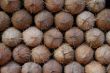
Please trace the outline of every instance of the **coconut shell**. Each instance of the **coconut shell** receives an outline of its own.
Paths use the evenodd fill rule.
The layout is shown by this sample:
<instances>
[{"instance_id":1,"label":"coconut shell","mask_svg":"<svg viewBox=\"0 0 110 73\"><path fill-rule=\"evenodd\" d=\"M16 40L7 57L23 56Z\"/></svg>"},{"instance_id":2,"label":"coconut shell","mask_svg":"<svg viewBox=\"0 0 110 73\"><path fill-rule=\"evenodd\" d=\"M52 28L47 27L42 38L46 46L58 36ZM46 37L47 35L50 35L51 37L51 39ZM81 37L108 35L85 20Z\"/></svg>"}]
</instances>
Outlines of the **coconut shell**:
<instances>
[{"instance_id":1,"label":"coconut shell","mask_svg":"<svg viewBox=\"0 0 110 73\"><path fill-rule=\"evenodd\" d=\"M84 35L83 31L76 27L74 27L65 32L65 41L72 46L75 47L79 46L84 40Z\"/></svg>"},{"instance_id":2,"label":"coconut shell","mask_svg":"<svg viewBox=\"0 0 110 73\"><path fill-rule=\"evenodd\" d=\"M61 11L60 13L59 11L59 13L55 15L55 23L56 27L60 30L65 31L69 29L73 26L74 20L73 16L70 14L66 12Z\"/></svg>"},{"instance_id":3,"label":"coconut shell","mask_svg":"<svg viewBox=\"0 0 110 73\"><path fill-rule=\"evenodd\" d=\"M41 43L43 38L43 32L41 31L37 28L32 26L33 27L30 27L23 32L23 39L26 45L30 46L31 47L35 47Z\"/></svg>"},{"instance_id":4,"label":"coconut shell","mask_svg":"<svg viewBox=\"0 0 110 73\"><path fill-rule=\"evenodd\" d=\"M77 16L76 23L77 21L77 26L81 29L85 31L90 29L94 27L95 23L95 18L94 14L88 11L85 11L81 13Z\"/></svg>"},{"instance_id":5,"label":"coconut shell","mask_svg":"<svg viewBox=\"0 0 110 73\"><path fill-rule=\"evenodd\" d=\"M48 62L44 64L43 69L43 73L62 73L62 66L55 60L49 60Z\"/></svg>"},{"instance_id":6,"label":"coconut shell","mask_svg":"<svg viewBox=\"0 0 110 73\"><path fill-rule=\"evenodd\" d=\"M34 18L35 22L36 27L42 30L45 30L50 28L53 24L53 15L49 12L45 10L41 12L40 12L36 15L35 16L35 20Z\"/></svg>"},{"instance_id":7,"label":"coconut shell","mask_svg":"<svg viewBox=\"0 0 110 73\"><path fill-rule=\"evenodd\" d=\"M59 48L54 51L54 57L59 63L63 64L67 64L73 61L74 59L74 51L72 47L68 44L64 43L65 44L62 44Z\"/></svg>"},{"instance_id":8,"label":"coconut shell","mask_svg":"<svg viewBox=\"0 0 110 73\"><path fill-rule=\"evenodd\" d=\"M13 51L13 57L15 61L22 64L23 63L30 61L31 57L31 51L28 47L23 44L21 44L17 46Z\"/></svg>"},{"instance_id":9,"label":"coconut shell","mask_svg":"<svg viewBox=\"0 0 110 73\"><path fill-rule=\"evenodd\" d=\"M33 61L37 63L44 63L48 61L51 55L51 54L47 47L43 45L40 45L32 49L32 55L31 53Z\"/></svg>"},{"instance_id":10,"label":"coconut shell","mask_svg":"<svg viewBox=\"0 0 110 73\"><path fill-rule=\"evenodd\" d=\"M86 42L91 46L89 47L96 48L97 48L101 46L101 44L102 46L105 40L105 37L103 32L99 29L98 28L94 28L89 30L88 30L85 35Z\"/></svg>"},{"instance_id":11,"label":"coconut shell","mask_svg":"<svg viewBox=\"0 0 110 73\"><path fill-rule=\"evenodd\" d=\"M40 65L36 63L32 62L29 62L25 63L22 67L22 71L20 72L25 73L42 73L42 69Z\"/></svg>"},{"instance_id":12,"label":"coconut shell","mask_svg":"<svg viewBox=\"0 0 110 73\"><path fill-rule=\"evenodd\" d=\"M63 35L58 29L54 28L51 29L49 29L46 33L45 31L44 38L44 43L47 47L51 48L55 48L54 49L58 47L62 44L63 40Z\"/></svg>"},{"instance_id":13,"label":"coconut shell","mask_svg":"<svg viewBox=\"0 0 110 73\"><path fill-rule=\"evenodd\" d=\"M105 67L98 62L96 61L92 61L92 62L86 65L85 68L85 73L107 73L105 71Z\"/></svg>"},{"instance_id":14,"label":"coconut shell","mask_svg":"<svg viewBox=\"0 0 110 73\"><path fill-rule=\"evenodd\" d=\"M20 30L23 30L29 27L32 23L32 16L25 10L20 10L16 12L12 15L12 19L11 20L14 27Z\"/></svg>"},{"instance_id":15,"label":"coconut shell","mask_svg":"<svg viewBox=\"0 0 110 73\"><path fill-rule=\"evenodd\" d=\"M24 6L29 12L34 14L37 13L43 9L43 4L44 6L43 0L24 0Z\"/></svg>"},{"instance_id":16,"label":"coconut shell","mask_svg":"<svg viewBox=\"0 0 110 73\"><path fill-rule=\"evenodd\" d=\"M106 40L109 45L110 45L110 32L109 30L106 34Z\"/></svg>"},{"instance_id":17,"label":"coconut shell","mask_svg":"<svg viewBox=\"0 0 110 73\"><path fill-rule=\"evenodd\" d=\"M81 64L85 65L89 63L89 61L90 63L93 58L94 52L92 49L92 48L85 44L83 44L81 45L77 48L76 49L75 53L75 57L78 63L79 62Z\"/></svg>"},{"instance_id":18,"label":"coconut shell","mask_svg":"<svg viewBox=\"0 0 110 73\"><path fill-rule=\"evenodd\" d=\"M65 10L69 12L73 15L77 14L83 11L85 7L85 1L83 0L65 0Z\"/></svg>"},{"instance_id":19,"label":"coconut shell","mask_svg":"<svg viewBox=\"0 0 110 73\"><path fill-rule=\"evenodd\" d=\"M5 12L12 13L16 11L20 10L21 4L20 0L1 0L0 4L1 2L0 6L1 4L1 7Z\"/></svg>"},{"instance_id":20,"label":"coconut shell","mask_svg":"<svg viewBox=\"0 0 110 73\"><path fill-rule=\"evenodd\" d=\"M77 62L74 61L74 62L67 64L64 69L64 73L84 73L84 67Z\"/></svg>"},{"instance_id":21,"label":"coconut shell","mask_svg":"<svg viewBox=\"0 0 110 73\"><path fill-rule=\"evenodd\" d=\"M3 32L2 37L2 42L6 45L10 47L14 47L18 45L22 40L22 35L20 31L13 27L11 27L7 29Z\"/></svg>"}]
</instances>

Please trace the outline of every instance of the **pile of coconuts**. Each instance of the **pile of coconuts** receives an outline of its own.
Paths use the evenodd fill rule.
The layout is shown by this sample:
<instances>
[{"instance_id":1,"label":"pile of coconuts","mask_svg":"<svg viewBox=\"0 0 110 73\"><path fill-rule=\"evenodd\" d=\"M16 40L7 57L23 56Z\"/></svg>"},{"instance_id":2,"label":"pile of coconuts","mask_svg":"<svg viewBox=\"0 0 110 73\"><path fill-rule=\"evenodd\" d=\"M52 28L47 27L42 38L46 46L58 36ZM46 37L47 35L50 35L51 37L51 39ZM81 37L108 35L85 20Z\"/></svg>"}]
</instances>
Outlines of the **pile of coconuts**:
<instances>
[{"instance_id":1,"label":"pile of coconuts","mask_svg":"<svg viewBox=\"0 0 110 73\"><path fill-rule=\"evenodd\" d=\"M0 0L0 73L110 73L110 0Z\"/></svg>"}]
</instances>

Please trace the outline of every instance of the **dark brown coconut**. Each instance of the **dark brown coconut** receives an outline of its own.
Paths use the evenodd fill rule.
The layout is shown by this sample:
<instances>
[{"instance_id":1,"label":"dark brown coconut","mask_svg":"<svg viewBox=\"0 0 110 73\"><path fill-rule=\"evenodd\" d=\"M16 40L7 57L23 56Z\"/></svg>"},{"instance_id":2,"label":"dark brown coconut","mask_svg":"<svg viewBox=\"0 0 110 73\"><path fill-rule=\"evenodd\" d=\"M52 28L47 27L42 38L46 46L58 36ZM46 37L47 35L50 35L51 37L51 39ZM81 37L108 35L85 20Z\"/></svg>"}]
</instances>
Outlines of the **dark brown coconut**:
<instances>
[{"instance_id":1,"label":"dark brown coconut","mask_svg":"<svg viewBox=\"0 0 110 73\"><path fill-rule=\"evenodd\" d=\"M43 45L40 45L32 49L32 55L31 53L33 61L37 63L44 63L48 61L51 55L51 54L47 47Z\"/></svg>"},{"instance_id":2,"label":"dark brown coconut","mask_svg":"<svg viewBox=\"0 0 110 73\"><path fill-rule=\"evenodd\" d=\"M106 40L109 45L110 45L110 32L109 30L106 34Z\"/></svg>"},{"instance_id":3,"label":"dark brown coconut","mask_svg":"<svg viewBox=\"0 0 110 73\"><path fill-rule=\"evenodd\" d=\"M21 73L21 66L18 64L14 62L9 62L9 63L5 65L2 67L1 68L1 73Z\"/></svg>"},{"instance_id":4,"label":"dark brown coconut","mask_svg":"<svg viewBox=\"0 0 110 73\"><path fill-rule=\"evenodd\" d=\"M21 32L13 27L11 27L7 29L3 32L2 37L2 42L6 45L10 47L14 47L18 45L21 41L22 40L22 36Z\"/></svg>"},{"instance_id":5,"label":"dark brown coconut","mask_svg":"<svg viewBox=\"0 0 110 73\"><path fill-rule=\"evenodd\" d=\"M94 27L95 23L95 18L94 14L88 11L85 11L83 12L77 16L76 23L77 21L77 26L81 29L85 31L90 29Z\"/></svg>"},{"instance_id":6,"label":"dark brown coconut","mask_svg":"<svg viewBox=\"0 0 110 73\"><path fill-rule=\"evenodd\" d=\"M74 15L75 14L77 14L84 10L85 6L85 1L83 0L65 0L65 8L66 10Z\"/></svg>"},{"instance_id":7,"label":"dark brown coconut","mask_svg":"<svg viewBox=\"0 0 110 73\"><path fill-rule=\"evenodd\" d=\"M73 63L69 63L69 64L65 66L64 71L64 73L84 73L84 67L77 62L71 62Z\"/></svg>"},{"instance_id":8,"label":"dark brown coconut","mask_svg":"<svg viewBox=\"0 0 110 73\"><path fill-rule=\"evenodd\" d=\"M11 20L14 27L18 29L23 30L29 27L32 23L32 16L25 10L20 10L16 12L15 12L12 17L12 20Z\"/></svg>"},{"instance_id":9,"label":"dark brown coconut","mask_svg":"<svg viewBox=\"0 0 110 73\"><path fill-rule=\"evenodd\" d=\"M43 9L43 3L44 5L43 0L24 0L24 7L31 13L35 13L33 14L37 13Z\"/></svg>"},{"instance_id":10,"label":"dark brown coconut","mask_svg":"<svg viewBox=\"0 0 110 73\"><path fill-rule=\"evenodd\" d=\"M110 30L110 9L106 9L102 10L99 14L98 12L96 19L97 17L96 23L97 27L101 29L106 31L109 30Z\"/></svg>"},{"instance_id":11,"label":"dark brown coconut","mask_svg":"<svg viewBox=\"0 0 110 73\"><path fill-rule=\"evenodd\" d=\"M61 32L57 29L55 28L53 28L49 30L44 34L44 43L47 47L52 48L56 48L60 46L61 45L63 40L63 36Z\"/></svg>"},{"instance_id":12,"label":"dark brown coconut","mask_svg":"<svg viewBox=\"0 0 110 73\"><path fill-rule=\"evenodd\" d=\"M98 62L94 61L92 61L92 62L86 65L85 68L85 73L107 73L105 71L105 67Z\"/></svg>"},{"instance_id":13,"label":"dark brown coconut","mask_svg":"<svg viewBox=\"0 0 110 73\"><path fill-rule=\"evenodd\" d=\"M17 46L13 51L13 57L16 62L21 63L25 63L29 61L30 61L31 57L31 51L28 47L23 44L21 44Z\"/></svg>"},{"instance_id":14,"label":"dark brown coconut","mask_svg":"<svg viewBox=\"0 0 110 73\"><path fill-rule=\"evenodd\" d=\"M110 46L106 44L102 45L101 47L97 48L97 50L95 52L95 56L96 60L102 64L109 64L110 62L109 58L110 60Z\"/></svg>"},{"instance_id":15,"label":"dark brown coconut","mask_svg":"<svg viewBox=\"0 0 110 73\"><path fill-rule=\"evenodd\" d=\"M58 62L63 64L67 64L73 61L74 59L74 51L72 47L68 44L64 43L65 44L62 44L59 48L54 51L54 57Z\"/></svg>"},{"instance_id":16,"label":"dark brown coconut","mask_svg":"<svg viewBox=\"0 0 110 73\"><path fill-rule=\"evenodd\" d=\"M86 42L91 46L89 47L96 48L97 48L101 46L101 44L102 46L105 40L105 37L103 32L97 28L93 28L93 29L88 30L85 35Z\"/></svg>"},{"instance_id":17,"label":"dark brown coconut","mask_svg":"<svg viewBox=\"0 0 110 73\"><path fill-rule=\"evenodd\" d=\"M1 11L0 12L0 31L4 31L7 27L8 28L11 22L10 23L10 18L5 12Z\"/></svg>"},{"instance_id":18,"label":"dark brown coconut","mask_svg":"<svg viewBox=\"0 0 110 73\"><path fill-rule=\"evenodd\" d=\"M48 62L44 64L43 69L43 73L62 73L62 66L55 60L49 60Z\"/></svg>"},{"instance_id":19,"label":"dark brown coconut","mask_svg":"<svg viewBox=\"0 0 110 73\"><path fill-rule=\"evenodd\" d=\"M78 63L79 61L79 63L84 65L89 63L93 58L94 52L92 49L92 48L85 44L80 45L77 49L76 47L75 56L75 57L77 61Z\"/></svg>"},{"instance_id":20,"label":"dark brown coconut","mask_svg":"<svg viewBox=\"0 0 110 73\"><path fill-rule=\"evenodd\" d=\"M42 73L42 69L40 65L33 62L29 62L25 63L22 67L22 71L20 72L25 73Z\"/></svg>"},{"instance_id":21,"label":"dark brown coconut","mask_svg":"<svg viewBox=\"0 0 110 73\"><path fill-rule=\"evenodd\" d=\"M84 35L83 31L82 31L78 28L76 27L74 27L72 28L67 31L66 31L65 35L65 39L67 43L74 47L76 47L80 45L84 40Z\"/></svg>"},{"instance_id":22,"label":"dark brown coconut","mask_svg":"<svg viewBox=\"0 0 110 73\"><path fill-rule=\"evenodd\" d=\"M59 11L59 13L55 15L55 24L57 28L63 31L65 31L69 29L73 26L74 20L72 15L66 12L61 11L60 13Z\"/></svg>"},{"instance_id":23,"label":"dark brown coconut","mask_svg":"<svg viewBox=\"0 0 110 73\"><path fill-rule=\"evenodd\" d=\"M4 65L4 64L8 63L8 62L11 58L11 50L6 46L2 43L0 43L0 65Z\"/></svg>"},{"instance_id":24,"label":"dark brown coconut","mask_svg":"<svg viewBox=\"0 0 110 73\"><path fill-rule=\"evenodd\" d=\"M23 32L23 39L26 45L30 46L31 47L35 47L41 43L43 38L43 32L41 31L37 28L32 26L33 27L30 27Z\"/></svg>"},{"instance_id":25,"label":"dark brown coconut","mask_svg":"<svg viewBox=\"0 0 110 73\"><path fill-rule=\"evenodd\" d=\"M49 11L53 12L57 12L63 9L64 1L65 0L45 0L46 6Z\"/></svg>"},{"instance_id":26,"label":"dark brown coconut","mask_svg":"<svg viewBox=\"0 0 110 73\"><path fill-rule=\"evenodd\" d=\"M21 5L20 0L1 0L0 4L1 2L0 6L1 4L1 7L5 12L12 13L16 11L20 10Z\"/></svg>"},{"instance_id":27,"label":"dark brown coconut","mask_svg":"<svg viewBox=\"0 0 110 73\"><path fill-rule=\"evenodd\" d=\"M35 24L39 29L44 30L49 29L53 24L53 15L49 12L45 10L41 12L40 12L36 15L34 21L35 19Z\"/></svg>"}]
</instances>

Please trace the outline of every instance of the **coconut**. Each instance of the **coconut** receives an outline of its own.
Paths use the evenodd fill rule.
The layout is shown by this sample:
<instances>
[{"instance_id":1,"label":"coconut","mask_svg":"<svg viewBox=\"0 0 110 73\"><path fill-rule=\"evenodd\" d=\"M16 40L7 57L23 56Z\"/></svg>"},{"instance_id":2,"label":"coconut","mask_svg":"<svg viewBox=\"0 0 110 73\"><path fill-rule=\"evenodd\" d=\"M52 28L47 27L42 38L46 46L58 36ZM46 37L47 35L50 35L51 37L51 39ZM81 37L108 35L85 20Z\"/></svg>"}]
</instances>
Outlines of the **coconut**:
<instances>
[{"instance_id":1,"label":"coconut","mask_svg":"<svg viewBox=\"0 0 110 73\"><path fill-rule=\"evenodd\" d=\"M106 34L106 40L109 45L110 45L110 36L109 38L110 34L110 32L109 30Z\"/></svg>"}]
</instances>

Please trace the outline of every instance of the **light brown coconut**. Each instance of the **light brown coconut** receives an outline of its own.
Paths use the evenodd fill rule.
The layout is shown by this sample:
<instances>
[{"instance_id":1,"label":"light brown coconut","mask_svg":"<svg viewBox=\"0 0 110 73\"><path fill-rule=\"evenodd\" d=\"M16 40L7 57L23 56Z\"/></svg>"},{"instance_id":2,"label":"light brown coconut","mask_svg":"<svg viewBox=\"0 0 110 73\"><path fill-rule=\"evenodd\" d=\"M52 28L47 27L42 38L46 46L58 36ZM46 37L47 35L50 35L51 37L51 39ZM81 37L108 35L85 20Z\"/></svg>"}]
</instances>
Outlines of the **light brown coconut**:
<instances>
[{"instance_id":1,"label":"light brown coconut","mask_svg":"<svg viewBox=\"0 0 110 73\"><path fill-rule=\"evenodd\" d=\"M46 6L49 11L53 12L57 12L63 9L64 1L65 0L45 0Z\"/></svg>"},{"instance_id":2,"label":"light brown coconut","mask_svg":"<svg viewBox=\"0 0 110 73\"><path fill-rule=\"evenodd\" d=\"M106 41L110 46L110 32L109 30L106 34Z\"/></svg>"},{"instance_id":3,"label":"light brown coconut","mask_svg":"<svg viewBox=\"0 0 110 73\"><path fill-rule=\"evenodd\" d=\"M55 23L56 27L60 30L65 31L69 29L73 26L74 22L74 19L72 15L66 12L62 11L60 12L59 13L55 15Z\"/></svg>"},{"instance_id":4,"label":"light brown coconut","mask_svg":"<svg viewBox=\"0 0 110 73\"><path fill-rule=\"evenodd\" d=\"M110 73L110 64L108 65L106 71L107 69L107 73Z\"/></svg>"},{"instance_id":5,"label":"light brown coconut","mask_svg":"<svg viewBox=\"0 0 110 73\"><path fill-rule=\"evenodd\" d=\"M45 31L44 38L44 43L47 47L51 48L55 48L54 49L58 47L62 44L63 40L63 35L58 29L54 28L51 29L49 29L46 33Z\"/></svg>"},{"instance_id":6,"label":"light brown coconut","mask_svg":"<svg viewBox=\"0 0 110 73\"><path fill-rule=\"evenodd\" d=\"M92 62L86 65L85 68L85 73L107 73L105 71L105 67L98 62L96 61L92 61Z\"/></svg>"},{"instance_id":7,"label":"light brown coconut","mask_svg":"<svg viewBox=\"0 0 110 73\"><path fill-rule=\"evenodd\" d=\"M31 47L35 47L41 43L43 38L43 32L41 31L37 28L33 26L31 27L30 27L23 32L23 39L26 45L30 46Z\"/></svg>"},{"instance_id":8,"label":"light brown coconut","mask_svg":"<svg viewBox=\"0 0 110 73\"><path fill-rule=\"evenodd\" d=\"M90 63L92 59L93 61L94 50L93 52L92 48L85 44L84 44L80 45L80 46L76 48L75 53L75 55L76 61L80 63L81 64L85 65L89 63L89 61Z\"/></svg>"},{"instance_id":9,"label":"light brown coconut","mask_svg":"<svg viewBox=\"0 0 110 73\"><path fill-rule=\"evenodd\" d=\"M74 61L74 62L67 64L64 68L64 73L84 73L84 67L77 62Z\"/></svg>"},{"instance_id":10,"label":"light brown coconut","mask_svg":"<svg viewBox=\"0 0 110 73\"><path fill-rule=\"evenodd\" d=\"M31 57L31 51L26 45L22 44L18 45L15 49L14 47L13 53L13 57L15 61L22 64L27 62L30 61Z\"/></svg>"},{"instance_id":11,"label":"light brown coconut","mask_svg":"<svg viewBox=\"0 0 110 73\"><path fill-rule=\"evenodd\" d=\"M21 66L18 64L12 61L2 67L1 68L1 73L21 73Z\"/></svg>"},{"instance_id":12,"label":"light brown coconut","mask_svg":"<svg viewBox=\"0 0 110 73\"><path fill-rule=\"evenodd\" d=\"M43 0L24 0L24 6L29 12L34 14L37 13L43 9L43 4L44 6Z\"/></svg>"},{"instance_id":13,"label":"light brown coconut","mask_svg":"<svg viewBox=\"0 0 110 73\"><path fill-rule=\"evenodd\" d=\"M11 58L11 50L6 46L2 43L0 43L0 65L4 65L4 64L8 63L8 62Z\"/></svg>"},{"instance_id":14,"label":"light brown coconut","mask_svg":"<svg viewBox=\"0 0 110 73\"><path fill-rule=\"evenodd\" d=\"M22 66L22 70L21 73L42 73L42 69L40 65L36 63L32 62L28 62L26 63Z\"/></svg>"},{"instance_id":15,"label":"light brown coconut","mask_svg":"<svg viewBox=\"0 0 110 73\"><path fill-rule=\"evenodd\" d=\"M95 56L96 60L102 64L109 64L110 62L109 58L110 60L110 46L106 44L102 45L101 47L97 48L97 50L95 52Z\"/></svg>"},{"instance_id":16,"label":"light brown coconut","mask_svg":"<svg viewBox=\"0 0 110 73\"><path fill-rule=\"evenodd\" d=\"M63 64L67 64L73 61L74 59L74 51L72 47L68 44L64 43L65 44L62 44L59 48L54 51L54 57L59 63Z\"/></svg>"},{"instance_id":17,"label":"light brown coconut","mask_svg":"<svg viewBox=\"0 0 110 73\"><path fill-rule=\"evenodd\" d=\"M22 33L20 31L13 27L11 27L7 29L3 32L2 37L2 42L6 45L10 47L14 47L18 45L22 40Z\"/></svg>"},{"instance_id":18,"label":"light brown coconut","mask_svg":"<svg viewBox=\"0 0 110 73\"><path fill-rule=\"evenodd\" d=\"M77 14L83 11L85 7L85 1L83 0L65 0L65 9L69 12L74 15L75 14Z\"/></svg>"},{"instance_id":19,"label":"light brown coconut","mask_svg":"<svg viewBox=\"0 0 110 73\"><path fill-rule=\"evenodd\" d=\"M51 55L51 54L47 47L43 45L40 45L32 49L32 55L31 53L33 61L37 63L44 63L48 61Z\"/></svg>"},{"instance_id":20,"label":"light brown coconut","mask_svg":"<svg viewBox=\"0 0 110 73\"><path fill-rule=\"evenodd\" d=\"M105 31L110 30L110 9L105 9L103 10L99 13L97 15L96 20L97 18L96 23L97 27L100 28L100 29Z\"/></svg>"},{"instance_id":21,"label":"light brown coconut","mask_svg":"<svg viewBox=\"0 0 110 73\"><path fill-rule=\"evenodd\" d=\"M14 27L18 29L23 30L29 27L32 23L32 16L25 10L20 10L16 12L13 14L13 15L11 20Z\"/></svg>"},{"instance_id":22,"label":"light brown coconut","mask_svg":"<svg viewBox=\"0 0 110 73\"><path fill-rule=\"evenodd\" d=\"M1 11L0 12L0 31L3 31L8 28L11 22L10 23L10 18L5 12Z\"/></svg>"},{"instance_id":23,"label":"light brown coconut","mask_svg":"<svg viewBox=\"0 0 110 73\"><path fill-rule=\"evenodd\" d=\"M97 13L103 9L105 8L105 1L107 0L85 0L87 7L89 10L95 13Z\"/></svg>"},{"instance_id":24,"label":"light brown coconut","mask_svg":"<svg viewBox=\"0 0 110 73\"><path fill-rule=\"evenodd\" d=\"M88 30L85 35L86 42L91 46L89 47L96 48L97 48L101 46L101 44L102 46L105 40L105 37L103 32L97 28L93 28L93 29Z\"/></svg>"},{"instance_id":25,"label":"light brown coconut","mask_svg":"<svg viewBox=\"0 0 110 73\"><path fill-rule=\"evenodd\" d=\"M53 15L49 12L45 10L44 10L40 12L36 15L35 14L35 19L34 19L36 27L42 30L45 30L50 28L53 24Z\"/></svg>"},{"instance_id":26,"label":"light brown coconut","mask_svg":"<svg viewBox=\"0 0 110 73\"><path fill-rule=\"evenodd\" d=\"M79 46L84 40L84 35L83 31L76 27L74 27L65 32L65 41L72 46L75 47Z\"/></svg>"},{"instance_id":27,"label":"light brown coconut","mask_svg":"<svg viewBox=\"0 0 110 73\"><path fill-rule=\"evenodd\" d=\"M62 73L62 68L61 64L60 64L55 60L51 59L53 60L50 60L46 63L44 64L43 69L43 73Z\"/></svg>"},{"instance_id":28,"label":"light brown coconut","mask_svg":"<svg viewBox=\"0 0 110 73\"><path fill-rule=\"evenodd\" d=\"M1 5L0 3L2 9L6 12L11 13L12 13L16 11L20 10L21 4L20 0L0 0L1 2L0 1Z\"/></svg>"},{"instance_id":29,"label":"light brown coconut","mask_svg":"<svg viewBox=\"0 0 110 73\"><path fill-rule=\"evenodd\" d=\"M81 29L85 31L90 29L94 27L95 23L95 18L94 14L88 11L85 11L81 13L77 16L76 23L77 21L77 26Z\"/></svg>"}]
</instances>

